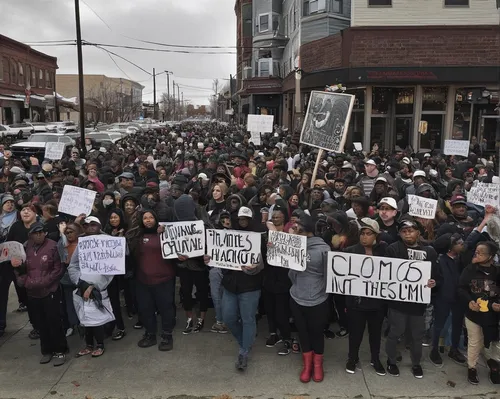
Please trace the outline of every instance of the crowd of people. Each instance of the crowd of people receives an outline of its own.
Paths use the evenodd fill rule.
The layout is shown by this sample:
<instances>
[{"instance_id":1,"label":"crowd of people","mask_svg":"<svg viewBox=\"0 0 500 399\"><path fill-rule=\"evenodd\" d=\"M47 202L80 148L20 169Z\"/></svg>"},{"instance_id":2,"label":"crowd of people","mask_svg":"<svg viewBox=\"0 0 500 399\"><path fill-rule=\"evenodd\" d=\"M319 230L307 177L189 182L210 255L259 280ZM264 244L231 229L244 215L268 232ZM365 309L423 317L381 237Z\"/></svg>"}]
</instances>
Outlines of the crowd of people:
<instances>
[{"instance_id":1,"label":"crowd of people","mask_svg":"<svg viewBox=\"0 0 500 399\"><path fill-rule=\"evenodd\" d=\"M176 304L181 303L187 323L178 331L186 336L206 329L219 334L232 333L238 344L237 369L244 372L255 340L257 323L265 314L268 330L265 346L276 347L278 356L302 352L303 365L299 381L322 381L325 339L344 339L349 348L345 371L354 374L359 366L359 350L367 326L371 366L378 375L398 376L402 352L397 345L409 349L412 376L422 378L422 346L429 346L429 360L437 367L443 366L446 347L448 360L468 367L467 380L472 384L480 383L477 368L480 355L487 356L490 381L500 383L495 351L499 333L500 296L498 271L500 232L498 208L469 203L466 194L476 182L498 184L494 162L479 157L472 146L468 157L442 155L439 151L423 154L397 148L393 150L349 151L338 154L325 152L314 172L318 151L295 143L287 130L276 127L274 133L263 135L261 145L254 145L243 127L230 124L188 122L127 138L105 149L88 138L81 149L75 147L58 161L14 157L9 148L0 148L0 191L1 195L0 242L16 242L24 245L26 258L16 257L0 264L0 337L8 326L7 305L11 283L15 284L20 312L27 311L32 328L28 338L39 339L43 364L63 365L68 351L67 337L80 332L85 343L75 356L103 356L107 336L116 342L126 338L125 317L135 320L134 328L145 330L139 348L157 346L160 351L172 351L177 319ZM327 253L332 251L400 259L417 259L431 262L432 272L426 286L432 290L431 304L425 304L327 293ZM163 259L160 236L164 228L160 223L202 220L207 228L262 232L262 261L242 267L242 271L209 267L210 258L178 255L178 259ZM126 273L118 276L85 273L80 267L78 238L103 234L127 238ZM300 235L307 238L307 266L303 272L269 265L266 260L268 230ZM64 185L73 185L97 192L91 214L74 217L57 211ZM437 200L438 204L434 219L409 216L409 194ZM215 320L205 320L210 307L214 308Z\"/></svg>"}]
</instances>

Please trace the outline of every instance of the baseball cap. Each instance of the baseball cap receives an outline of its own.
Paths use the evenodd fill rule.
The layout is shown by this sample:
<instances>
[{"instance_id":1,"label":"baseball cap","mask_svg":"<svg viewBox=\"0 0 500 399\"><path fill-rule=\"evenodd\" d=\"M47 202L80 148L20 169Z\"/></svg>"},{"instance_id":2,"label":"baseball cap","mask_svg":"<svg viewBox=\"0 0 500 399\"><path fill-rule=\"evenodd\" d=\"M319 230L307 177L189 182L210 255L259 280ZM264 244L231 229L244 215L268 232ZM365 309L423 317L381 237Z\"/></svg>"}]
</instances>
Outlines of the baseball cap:
<instances>
[{"instance_id":1,"label":"baseball cap","mask_svg":"<svg viewBox=\"0 0 500 399\"><path fill-rule=\"evenodd\" d=\"M413 178L418 177L418 176L426 178L426 173L422 170L418 170L413 173Z\"/></svg>"},{"instance_id":2,"label":"baseball cap","mask_svg":"<svg viewBox=\"0 0 500 399\"><path fill-rule=\"evenodd\" d=\"M379 234L380 232L380 228L378 222L373 219L369 218L362 218L359 222L360 227L360 231L365 228L370 230L374 232L375 234Z\"/></svg>"},{"instance_id":3,"label":"baseball cap","mask_svg":"<svg viewBox=\"0 0 500 399\"><path fill-rule=\"evenodd\" d=\"M199 173L198 176L198 178L205 181L209 180L208 176L204 173Z\"/></svg>"},{"instance_id":4,"label":"baseball cap","mask_svg":"<svg viewBox=\"0 0 500 399\"><path fill-rule=\"evenodd\" d=\"M253 213L251 209L247 207L241 206L238 212L238 217L246 217L251 218L253 217Z\"/></svg>"},{"instance_id":5,"label":"baseball cap","mask_svg":"<svg viewBox=\"0 0 500 399\"><path fill-rule=\"evenodd\" d=\"M118 179L124 178L127 179L132 179L133 181L134 177L133 173L129 172L123 172L122 174L118 176Z\"/></svg>"},{"instance_id":6,"label":"baseball cap","mask_svg":"<svg viewBox=\"0 0 500 399\"><path fill-rule=\"evenodd\" d=\"M29 234L31 234L44 231L44 225L40 222L35 222L31 227L29 231Z\"/></svg>"},{"instance_id":7,"label":"baseball cap","mask_svg":"<svg viewBox=\"0 0 500 399\"><path fill-rule=\"evenodd\" d=\"M452 206L455 205L462 204L466 205L467 202L465 197L463 195L457 194L451 197L450 203Z\"/></svg>"},{"instance_id":8,"label":"baseball cap","mask_svg":"<svg viewBox=\"0 0 500 399\"><path fill-rule=\"evenodd\" d=\"M391 207L396 210L397 210L397 204L395 199L391 197L383 197L379 202L378 207L379 207L383 204L385 204Z\"/></svg>"},{"instance_id":9,"label":"baseball cap","mask_svg":"<svg viewBox=\"0 0 500 399\"><path fill-rule=\"evenodd\" d=\"M365 164L368 164L376 166L377 165L375 161L372 159L367 160L369 161L365 161Z\"/></svg>"},{"instance_id":10,"label":"baseball cap","mask_svg":"<svg viewBox=\"0 0 500 399\"><path fill-rule=\"evenodd\" d=\"M398 224L398 231L399 231L405 228L413 228L418 230L419 228L417 224L414 220L413 218L409 217L408 218L402 219Z\"/></svg>"},{"instance_id":11,"label":"baseball cap","mask_svg":"<svg viewBox=\"0 0 500 399\"><path fill-rule=\"evenodd\" d=\"M83 224L97 223L97 224L101 225L101 223L99 219L97 217L93 216L87 216L89 217L85 218Z\"/></svg>"},{"instance_id":12,"label":"baseball cap","mask_svg":"<svg viewBox=\"0 0 500 399\"><path fill-rule=\"evenodd\" d=\"M15 201L13 196L10 194L6 194L2 197L1 202L2 206L3 205L8 201L13 201L13 202Z\"/></svg>"},{"instance_id":13,"label":"baseball cap","mask_svg":"<svg viewBox=\"0 0 500 399\"><path fill-rule=\"evenodd\" d=\"M375 184L379 182L387 183L387 179L384 177L379 177L375 180Z\"/></svg>"},{"instance_id":14,"label":"baseball cap","mask_svg":"<svg viewBox=\"0 0 500 399\"><path fill-rule=\"evenodd\" d=\"M431 154L429 153L425 153L424 156L424 158L429 157L431 157Z\"/></svg>"},{"instance_id":15,"label":"baseball cap","mask_svg":"<svg viewBox=\"0 0 500 399\"><path fill-rule=\"evenodd\" d=\"M342 169L354 169L352 164L349 162L345 161L341 168Z\"/></svg>"}]
</instances>

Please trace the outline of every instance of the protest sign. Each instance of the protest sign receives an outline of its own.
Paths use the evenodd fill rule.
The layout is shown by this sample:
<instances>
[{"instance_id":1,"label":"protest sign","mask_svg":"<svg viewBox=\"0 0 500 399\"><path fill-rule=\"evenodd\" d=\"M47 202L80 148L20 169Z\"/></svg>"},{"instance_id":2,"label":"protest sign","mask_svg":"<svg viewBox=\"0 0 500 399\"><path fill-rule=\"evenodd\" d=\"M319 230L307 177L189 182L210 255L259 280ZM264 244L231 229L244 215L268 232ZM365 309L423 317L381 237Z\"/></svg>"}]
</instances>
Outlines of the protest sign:
<instances>
[{"instance_id":1,"label":"protest sign","mask_svg":"<svg viewBox=\"0 0 500 399\"><path fill-rule=\"evenodd\" d=\"M419 217L425 219L434 219L436 214L437 206L437 200L432 199L418 196L416 195L408 195L409 211L409 215Z\"/></svg>"},{"instance_id":2,"label":"protest sign","mask_svg":"<svg viewBox=\"0 0 500 399\"><path fill-rule=\"evenodd\" d=\"M249 114L247 121L247 131L252 132L269 133L273 133L274 115L261 115Z\"/></svg>"},{"instance_id":3,"label":"protest sign","mask_svg":"<svg viewBox=\"0 0 500 399\"><path fill-rule=\"evenodd\" d=\"M91 213L96 194L98 194L95 191L89 190L75 186L65 184L58 209L60 213L65 213L69 215L78 216L82 214L88 215Z\"/></svg>"},{"instance_id":4,"label":"protest sign","mask_svg":"<svg viewBox=\"0 0 500 399\"><path fill-rule=\"evenodd\" d=\"M335 252L329 252L327 268L327 292L337 294L376 298L382 299L426 304L430 303L431 289L426 286L431 274L431 262L416 259L410 260L379 257ZM415 256L415 258L425 258L426 253L422 251L423 256Z\"/></svg>"},{"instance_id":5,"label":"protest sign","mask_svg":"<svg viewBox=\"0 0 500 399\"><path fill-rule=\"evenodd\" d=\"M300 142L318 148L336 152L343 152L344 145L346 140L350 118L355 99L354 95L338 93L312 91L300 138Z\"/></svg>"},{"instance_id":6,"label":"protest sign","mask_svg":"<svg viewBox=\"0 0 500 399\"><path fill-rule=\"evenodd\" d=\"M469 153L470 143L470 141L464 140L444 140L444 148L443 153L446 155L457 155L467 157Z\"/></svg>"},{"instance_id":7,"label":"protest sign","mask_svg":"<svg viewBox=\"0 0 500 399\"><path fill-rule=\"evenodd\" d=\"M261 259L261 233L226 230L206 230L207 246L207 255L211 258L209 266L234 270L241 270L241 266L249 266L260 263Z\"/></svg>"},{"instance_id":8,"label":"protest sign","mask_svg":"<svg viewBox=\"0 0 500 399\"><path fill-rule=\"evenodd\" d=\"M269 245L267 253L267 260L270 265L292 269L292 270L303 271L306 269L306 258L307 238L304 236L295 235L276 231L269 231L269 237L268 239Z\"/></svg>"},{"instance_id":9,"label":"protest sign","mask_svg":"<svg viewBox=\"0 0 500 399\"><path fill-rule=\"evenodd\" d=\"M474 182L474 183L470 190L467 194L467 201L476 205L483 206L490 205L500 210L500 185L492 183L488 183Z\"/></svg>"},{"instance_id":10,"label":"protest sign","mask_svg":"<svg viewBox=\"0 0 500 399\"><path fill-rule=\"evenodd\" d=\"M164 259L177 259L179 255L184 255L192 258L202 256L205 254L205 229L203 221L186 221L188 222L159 223L165 227L165 231L161 235L161 241L162 255Z\"/></svg>"},{"instance_id":11,"label":"protest sign","mask_svg":"<svg viewBox=\"0 0 500 399\"><path fill-rule=\"evenodd\" d=\"M8 241L0 244L0 263L3 262L10 261L14 258L19 258L26 261L26 254L23 246L21 243L14 241Z\"/></svg>"},{"instance_id":12,"label":"protest sign","mask_svg":"<svg viewBox=\"0 0 500 399\"><path fill-rule=\"evenodd\" d=\"M64 153L65 148L65 144L61 142L47 142L45 146L45 153L44 157L45 159L56 160L60 160L62 157Z\"/></svg>"},{"instance_id":13,"label":"protest sign","mask_svg":"<svg viewBox=\"0 0 500 399\"><path fill-rule=\"evenodd\" d=\"M78 248L79 266L82 274L118 275L125 274L126 239L123 237L115 237L103 234L81 237L78 240Z\"/></svg>"},{"instance_id":14,"label":"protest sign","mask_svg":"<svg viewBox=\"0 0 500 399\"><path fill-rule=\"evenodd\" d=\"M251 135L250 142L251 142L255 145L261 145L261 137L260 132L253 132L252 130Z\"/></svg>"}]
</instances>

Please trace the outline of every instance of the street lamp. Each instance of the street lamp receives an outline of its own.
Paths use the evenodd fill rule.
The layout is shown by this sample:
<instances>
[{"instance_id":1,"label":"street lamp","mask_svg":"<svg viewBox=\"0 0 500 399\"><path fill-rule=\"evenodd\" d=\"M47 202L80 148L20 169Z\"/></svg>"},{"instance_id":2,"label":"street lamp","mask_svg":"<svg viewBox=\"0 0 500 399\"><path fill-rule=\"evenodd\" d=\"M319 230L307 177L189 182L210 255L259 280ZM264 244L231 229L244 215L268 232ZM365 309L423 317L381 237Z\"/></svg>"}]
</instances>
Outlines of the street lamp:
<instances>
[{"instance_id":1,"label":"street lamp","mask_svg":"<svg viewBox=\"0 0 500 399\"><path fill-rule=\"evenodd\" d=\"M156 76L158 76L162 74L167 74L167 93L169 90L169 75L174 73L166 70L158 73L155 73L155 68L153 68L153 74L152 72L153 82L153 98L154 108L153 115L153 119L157 120L157 113L156 92Z\"/></svg>"}]
</instances>

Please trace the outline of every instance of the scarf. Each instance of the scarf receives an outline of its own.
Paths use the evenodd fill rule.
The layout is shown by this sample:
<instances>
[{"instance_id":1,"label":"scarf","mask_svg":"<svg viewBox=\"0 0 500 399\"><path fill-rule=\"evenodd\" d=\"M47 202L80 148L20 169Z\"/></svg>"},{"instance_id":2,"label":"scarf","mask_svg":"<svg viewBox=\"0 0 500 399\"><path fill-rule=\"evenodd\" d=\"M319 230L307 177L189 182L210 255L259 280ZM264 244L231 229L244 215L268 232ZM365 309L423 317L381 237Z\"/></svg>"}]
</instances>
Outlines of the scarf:
<instances>
[{"instance_id":1,"label":"scarf","mask_svg":"<svg viewBox=\"0 0 500 399\"><path fill-rule=\"evenodd\" d=\"M1 222L0 226L2 230L5 229L9 228L17 219L17 211L15 210L9 213L4 213L1 217Z\"/></svg>"}]
</instances>

